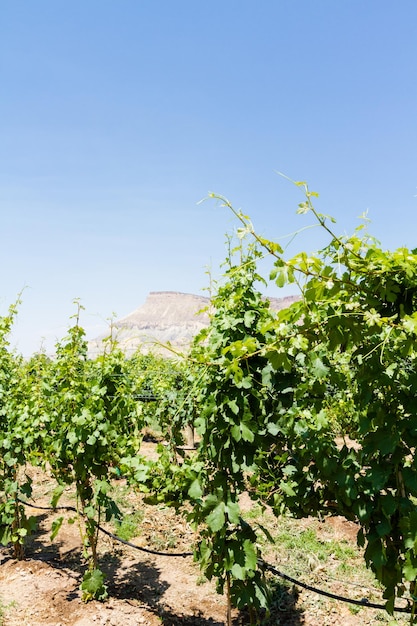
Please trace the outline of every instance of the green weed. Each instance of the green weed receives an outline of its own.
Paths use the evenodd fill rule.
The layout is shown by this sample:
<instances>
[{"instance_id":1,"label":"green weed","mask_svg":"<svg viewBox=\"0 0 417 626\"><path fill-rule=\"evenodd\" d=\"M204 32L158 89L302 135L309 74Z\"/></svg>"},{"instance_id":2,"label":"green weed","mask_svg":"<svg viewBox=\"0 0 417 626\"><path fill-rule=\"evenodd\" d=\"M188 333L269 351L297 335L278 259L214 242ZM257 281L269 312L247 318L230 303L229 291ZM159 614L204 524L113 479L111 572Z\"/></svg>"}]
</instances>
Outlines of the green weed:
<instances>
[{"instance_id":1,"label":"green weed","mask_svg":"<svg viewBox=\"0 0 417 626\"><path fill-rule=\"evenodd\" d=\"M132 538L137 537L141 533L140 529L140 525L143 520L144 515L142 511L137 511L130 514L124 515L121 521L115 521L116 534L122 539L129 542Z\"/></svg>"}]
</instances>

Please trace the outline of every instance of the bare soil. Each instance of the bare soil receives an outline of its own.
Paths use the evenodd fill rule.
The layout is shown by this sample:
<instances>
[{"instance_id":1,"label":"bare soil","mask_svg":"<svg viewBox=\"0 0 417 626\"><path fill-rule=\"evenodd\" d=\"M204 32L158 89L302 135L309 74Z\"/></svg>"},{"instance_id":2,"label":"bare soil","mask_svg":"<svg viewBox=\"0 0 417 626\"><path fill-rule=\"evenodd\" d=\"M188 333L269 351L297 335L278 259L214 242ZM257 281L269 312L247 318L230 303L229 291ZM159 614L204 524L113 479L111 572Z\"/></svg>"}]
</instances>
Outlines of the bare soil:
<instances>
[{"instance_id":1,"label":"bare soil","mask_svg":"<svg viewBox=\"0 0 417 626\"><path fill-rule=\"evenodd\" d=\"M30 513L38 519L38 530L28 541L25 561L14 561L9 548L0 549L0 626L158 626L220 626L225 624L226 606L225 598L217 594L213 584L202 580L197 566L190 557L173 557L150 555L123 545L104 535L99 536L100 565L107 577L109 599L103 603L95 601L83 604L79 587L85 567L77 524L65 522L54 542L50 541L51 523L59 516L56 512L32 509ZM270 617L261 623L266 626L356 626L376 624L389 624L384 612L363 608L353 609L348 605L285 584L278 579ZM140 534L131 541L139 546L174 552L191 551L195 535L184 519L165 507L142 505L145 514L140 526ZM356 545L356 526L340 518L334 518L322 525L323 541L329 535ZM39 505L48 505L52 482L48 477L36 472L35 502ZM248 616L243 612L233 611L234 626L249 624ZM128 495L125 506L138 506L138 495ZM336 593L347 593L336 580L330 590ZM320 576L315 570L311 583L320 586ZM245 505L249 509L251 505L248 498ZM73 503L68 493L67 503ZM390 623L406 624L401 620ZM278 560L277 567L283 569Z\"/></svg>"}]
</instances>

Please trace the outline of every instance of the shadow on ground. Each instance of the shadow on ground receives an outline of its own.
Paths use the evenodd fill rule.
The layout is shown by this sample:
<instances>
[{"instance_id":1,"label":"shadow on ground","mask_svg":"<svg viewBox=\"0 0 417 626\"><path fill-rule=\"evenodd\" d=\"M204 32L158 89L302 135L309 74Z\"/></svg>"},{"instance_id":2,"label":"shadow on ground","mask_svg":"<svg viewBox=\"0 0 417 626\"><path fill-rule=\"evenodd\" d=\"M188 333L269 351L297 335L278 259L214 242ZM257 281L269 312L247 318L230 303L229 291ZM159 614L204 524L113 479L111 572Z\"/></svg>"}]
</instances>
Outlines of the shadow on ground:
<instances>
[{"instance_id":1,"label":"shadow on ground","mask_svg":"<svg viewBox=\"0 0 417 626\"><path fill-rule=\"evenodd\" d=\"M108 575L109 587L109 594L114 598L137 602L159 617L163 626L224 626L224 621L219 621L197 613L193 615L185 614L179 610L175 612L160 599L168 588L168 583L160 580L160 570L154 563L146 561L133 563L127 568L121 564L118 558L113 555L107 555L102 563L103 570Z\"/></svg>"},{"instance_id":2,"label":"shadow on ground","mask_svg":"<svg viewBox=\"0 0 417 626\"><path fill-rule=\"evenodd\" d=\"M127 559L123 550L115 548L102 556L100 560L100 567L106 575L109 596L147 609L160 619L163 626L224 626L226 620L207 617L207 610L195 609L193 615L181 612L181 606L174 610L163 602L162 597L170 585L161 579L159 567L150 560L138 561ZM27 545L27 557L46 562L51 566L60 570L65 569L74 581L74 589L67 594L67 601L74 600L78 595L78 588L86 567L80 545L68 544L67 540L61 540L59 533L54 542L50 542L50 534L42 523L49 517L46 513L37 516L38 531L31 536ZM304 622L303 615L296 607L297 591L275 579L273 583L270 611L269 616L264 613L258 616L260 626L302 626ZM250 624L248 611L244 610L236 614L233 620L233 626L246 626Z\"/></svg>"}]
</instances>

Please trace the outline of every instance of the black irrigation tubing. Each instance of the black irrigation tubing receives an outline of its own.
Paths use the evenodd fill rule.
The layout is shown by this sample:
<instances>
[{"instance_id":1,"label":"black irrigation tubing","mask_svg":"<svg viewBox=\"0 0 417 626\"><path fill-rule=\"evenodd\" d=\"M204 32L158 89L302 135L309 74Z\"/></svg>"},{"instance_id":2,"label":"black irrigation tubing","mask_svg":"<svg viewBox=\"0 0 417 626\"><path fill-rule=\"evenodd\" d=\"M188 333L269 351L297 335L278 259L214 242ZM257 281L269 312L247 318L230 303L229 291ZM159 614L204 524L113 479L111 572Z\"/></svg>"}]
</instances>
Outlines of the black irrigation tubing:
<instances>
[{"instance_id":1,"label":"black irrigation tubing","mask_svg":"<svg viewBox=\"0 0 417 626\"><path fill-rule=\"evenodd\" d=\"M317 588L302 582L285 574L277 569L273 566L260 559L258 564L263 568L268 570L275 575L282 578L287 581L292 583L305 589L326 597L347 603L367 608L386 610L386 606L384 605L370 602L366 598L359 600L352 599ZM411 615L412 611L410 607L394 607L394 612L407 613Z\"/></svg>"},{"instance_id":2,"label":"black irrigation tubing","mask_svg":"<svg viewBox=\"0 0 417 626\"><path fill-rule=\"evenodd\" d=\"M126 540L124 540L109 531L108 531L98 524L97 523L97 527L101 532L123 544L146 553L162 556L173 557L184 557L193 556L193 552L171 553L162 552L156 551L151 549L138 546Z\"/></svg>"},{"instance_id":3,"label":"black irrigation tubing","mask_svg":"<svg viewBox=\"0 0 417 626\"><path fill-rule=\"evenodd\" d=\"M269 571L273 574L295 585L320 595L339 601L350 604L367 608L386 610L386 605L371 602L366 599L357 600L329 592L307 584L296 579L282 572L262 559L258 559L258 563L260 567ZM162 552L138 546L128 541L121 538L100 526L102 525L97 524L98 530L115 540L134 549L150 554L159 556L176 557L184 557L193 556L193 552L172 553ZM19 502L27 506L43 510L65 510L77 512L77 508L70 506L66 506L48 507L31 504L18 498ZM411 614L413 610L409 607L394 607L395 612Z\"/></svg>"},{"instance_id":4,"label":"black irrigation tubing","mask_svg":"<svg viewBox=\"0 0 417 626\"><path fill-rule=\"evenodd\" d=\"M172 557L184 557L193 556L193 552L172 553L162 552L139 546L121 538L102 527L99 523L95 526L103 533L117 541L132 548L152 555ZM70 506L66 506L48 507L31 504L19 498L18 501L23 504L32 508L35 508L43 510L63 510L72 511L78 513L77 508Z\"/></svg>"}]
</instances>

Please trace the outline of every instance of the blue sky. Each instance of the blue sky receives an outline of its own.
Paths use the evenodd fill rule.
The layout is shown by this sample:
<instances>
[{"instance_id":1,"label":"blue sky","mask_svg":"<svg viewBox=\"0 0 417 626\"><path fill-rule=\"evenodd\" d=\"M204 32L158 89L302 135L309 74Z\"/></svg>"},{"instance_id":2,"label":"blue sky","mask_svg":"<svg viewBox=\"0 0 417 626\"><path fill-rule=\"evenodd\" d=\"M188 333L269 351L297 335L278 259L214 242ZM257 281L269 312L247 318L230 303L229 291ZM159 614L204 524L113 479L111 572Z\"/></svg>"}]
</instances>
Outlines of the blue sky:
<instances>
[{"instance_id":1,"label":"blue sky","mask_svg":"<svg viewBox=\"0 0 417 626\"><path fill-rule=\"evenodd\" d=\"M165 290L199 293L207 286L206 268L210 265L215 276L225 255L225 234L236 226L230 214L212 202L197 204L210 190L225 196L250 216L260 233L275 239L304 226L309 219L295 214L301 192L275 172L280 171L294 179L307 181L320 195L316 208L337 218L337 233L350 232L366 209L372 222L369 230L388 248L417 246L417 3L413 0L315 0L210 0L71 0L3 0L0 7L0 147L1 275L0 310L2 314L25 286L12 344L26 355L38 349L42 341L48 350L65 334L74 310L73 299L78 297L86 308L82 321L90 336L98 335L113 312L121 318L142 304L150 291ZM317 232L309 230L293 244L293 251L315 249L322 244Z\"/></svg>"}]
</instances>

